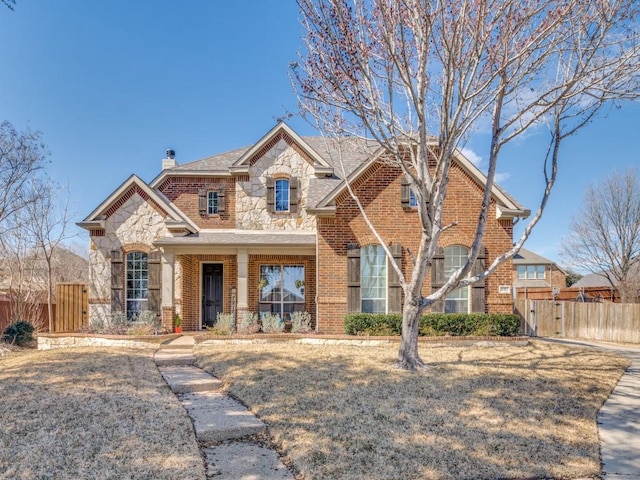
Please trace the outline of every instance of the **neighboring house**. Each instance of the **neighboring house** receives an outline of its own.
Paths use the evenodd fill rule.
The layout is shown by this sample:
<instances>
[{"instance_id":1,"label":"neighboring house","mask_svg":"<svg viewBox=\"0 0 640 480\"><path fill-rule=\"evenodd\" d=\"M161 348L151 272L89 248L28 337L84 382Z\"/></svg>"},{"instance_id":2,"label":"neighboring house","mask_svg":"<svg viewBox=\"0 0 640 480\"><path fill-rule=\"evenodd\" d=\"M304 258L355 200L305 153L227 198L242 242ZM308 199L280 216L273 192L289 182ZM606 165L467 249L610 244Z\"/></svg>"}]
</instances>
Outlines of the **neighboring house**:
<instances>
[{"instance_id":1,"label":"neighboring house","mask_svg":"<svg viewBox=\"0 0 640 480\"><path fill-rule=\"evenodd\" d=\"M531 251L524 248L521 248L518 254L513 257L513 285L516 290L536 288L566 288L566 272L554 262Z\"/></svg>"},{"instance_id":2,"label":"neighboring house","mask_svg":"<svg viewBox=\"0 0 640 480\"><path fill-rule=\"evenodd\" d=\"M341 144L318 137L300 137L284 123L279 123L254 145L178 166L171 150L159 175L148 184L133 174L79 224L90 232L90 318L105 317L119 310L130 316L145 308L162 315L163 323L169 328L174 314L180 313L184 330L195 330L215 323L218 312L236 312L238 321L243 311L278 313L286 318L294 311L309 311L318 333L342 333L344 317L348 312L401 312L402 295L394 269L388 267L386 257L346 189L343 169L374 223L407 275L411 270L411 252L417 252L420 229L413 197L399 170L379 161L380 150L373 144ZM459 153L450 172L443 224L450 226L442 233L432 272L423 288L424 295L439 287L465 260L473 240L486 177ZM433 309L451 311L512 312L512 299L508 292L512 274L512 262L506 262L484 281L455 291ZM494 186L483 252L476 268L511 247L514 217L525 217L530 213L498 187Z\"/></svg>"}]
</instances>

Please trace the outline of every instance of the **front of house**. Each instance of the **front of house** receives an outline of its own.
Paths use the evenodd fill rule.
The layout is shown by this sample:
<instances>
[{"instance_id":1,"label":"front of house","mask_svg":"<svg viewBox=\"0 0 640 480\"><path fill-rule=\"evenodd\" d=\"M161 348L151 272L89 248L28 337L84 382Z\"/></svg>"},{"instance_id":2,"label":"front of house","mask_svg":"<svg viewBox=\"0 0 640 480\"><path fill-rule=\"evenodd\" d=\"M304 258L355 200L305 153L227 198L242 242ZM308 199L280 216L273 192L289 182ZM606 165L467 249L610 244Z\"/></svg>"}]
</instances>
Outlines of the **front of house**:
<instances>
[{"instance_id":1,"label":"front of house","mask_svg":"<svg viewBox=\"0 0 640 480\"><path fill-rule=\"evenodd\" d=\"M344 178L348 179L380 233L408 275L411 269L410 252L417 251L420 229L413 198L399 170L376 160L379 152L375 145L340 145L319 137L301 137L285 124L280 122L254 145L178 166L170 150L159 175L148 184L133 174L78 225L90 231L90 321L123 311L130 319L143 309L159 313L168 329L176 312L182 317L183 330L197 330L214 324L218 313L234 313L238 322L242 312L275 313L286 319L295 311L309 311L318 333L342 333L344 316L349 312L401 312L402 294L393 269L388 267L386 258L346 189ZM485 176L460 154L451 170L443 223L456 225L443 232L431 276L423 287L424 294L440 286L467 256L474 237ZM508 261L482 283L454 291L434 309L449 311L511 312L511 296L499 287L510 284L512 266ZM529 213L497 186L492 190L492 214L488 222L483 255L478 264L507 250L512 244L513 220Z\"/></svg>"}]
</instances>

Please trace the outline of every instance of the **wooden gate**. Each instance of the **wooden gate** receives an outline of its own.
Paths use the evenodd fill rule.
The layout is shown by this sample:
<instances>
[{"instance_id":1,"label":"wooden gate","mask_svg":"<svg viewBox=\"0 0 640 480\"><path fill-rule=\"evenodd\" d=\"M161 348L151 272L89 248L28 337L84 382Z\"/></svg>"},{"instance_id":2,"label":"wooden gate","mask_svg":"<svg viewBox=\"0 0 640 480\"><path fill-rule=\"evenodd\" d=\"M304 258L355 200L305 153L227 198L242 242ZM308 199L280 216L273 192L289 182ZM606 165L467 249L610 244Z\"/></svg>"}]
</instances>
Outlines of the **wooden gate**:
<instances>
[{"instance_id":1,"label":"wooden gate","mask_svg":"<svg viewBox=\"0 0 640 480\"><path fill-rule=\"evenodd\" d=\"M60 283L56 285L56 315L52 333L67 332L74 332L88 326L88 320L89 316L88 307L88 290L86 284L68 283Z\"/></svg>"}]
</instances>

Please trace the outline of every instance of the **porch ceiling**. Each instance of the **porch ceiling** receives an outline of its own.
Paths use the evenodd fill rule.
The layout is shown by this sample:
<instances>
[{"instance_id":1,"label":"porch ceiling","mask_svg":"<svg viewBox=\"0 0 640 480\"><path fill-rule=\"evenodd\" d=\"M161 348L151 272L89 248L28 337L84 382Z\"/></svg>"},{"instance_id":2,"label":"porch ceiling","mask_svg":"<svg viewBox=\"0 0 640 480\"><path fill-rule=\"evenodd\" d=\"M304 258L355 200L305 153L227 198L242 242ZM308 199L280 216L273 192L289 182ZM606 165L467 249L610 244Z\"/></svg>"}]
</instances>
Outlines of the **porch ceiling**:
<instances>
[{"instance_id":1,"label":"porch ceiling","mask_svg":"<svg viewBox=\"0 0 640 480\"><path fill-rule=\"evenodd\" d=\"M309 247L316 245L316 233L310 233L278 232L256 231L241 231L237 230L231 231L227 231L204 232L178 237L168 237L157 240L154 243L159 246L228 246L243 247L258 246Z\"/></svg>"}]
</instances>

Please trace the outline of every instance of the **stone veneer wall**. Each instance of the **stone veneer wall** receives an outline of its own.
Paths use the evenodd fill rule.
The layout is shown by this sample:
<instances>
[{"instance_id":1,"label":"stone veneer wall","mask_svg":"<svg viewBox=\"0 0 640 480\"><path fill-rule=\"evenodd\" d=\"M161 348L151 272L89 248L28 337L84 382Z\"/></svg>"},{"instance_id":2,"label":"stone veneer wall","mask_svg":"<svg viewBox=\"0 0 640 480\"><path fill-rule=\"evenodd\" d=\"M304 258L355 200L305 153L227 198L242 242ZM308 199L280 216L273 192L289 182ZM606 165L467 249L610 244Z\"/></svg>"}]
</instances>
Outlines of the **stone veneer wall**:
<instances>
[{"instance_id":1,"label":"stone veneer wall","mask_svg":"<svg viewBox=\"0 0 640 480\"><path fill-rule=\"evenodd\" d=\"M303 230L314 231L316 227L315 216L307 214L306 209L307 205L306 201L309 188L309 181L314 175L314 170L312 165L298 154L286 141L280 140L277 144L251 166L248 178L244 177L238 180L236 190L236 228L252 230ZM299 178L298 212L294 214L284 213L271 213L267 211L266 196L266 178L280 175L287 177L295 177Z\"/></svg>"},{"instance_id":2,"label":"stone veneer wall","mask_svg":"<svg viewBox=\"0 0 640 480\"><path fill-rule=\"evenodd\" d=\"M159 238L171 235L165 225L165 217L153 206L139 195L135 193L105 221L105 230L103 236L92 236L90 243L89 266L89 322L97 320L107 321L111 313L110 299L111 295L111 268L110 263L112 250L121 249L126 253L137 249L149 252L152 246L152 242Z\"/></svg>"}]
</instances>

